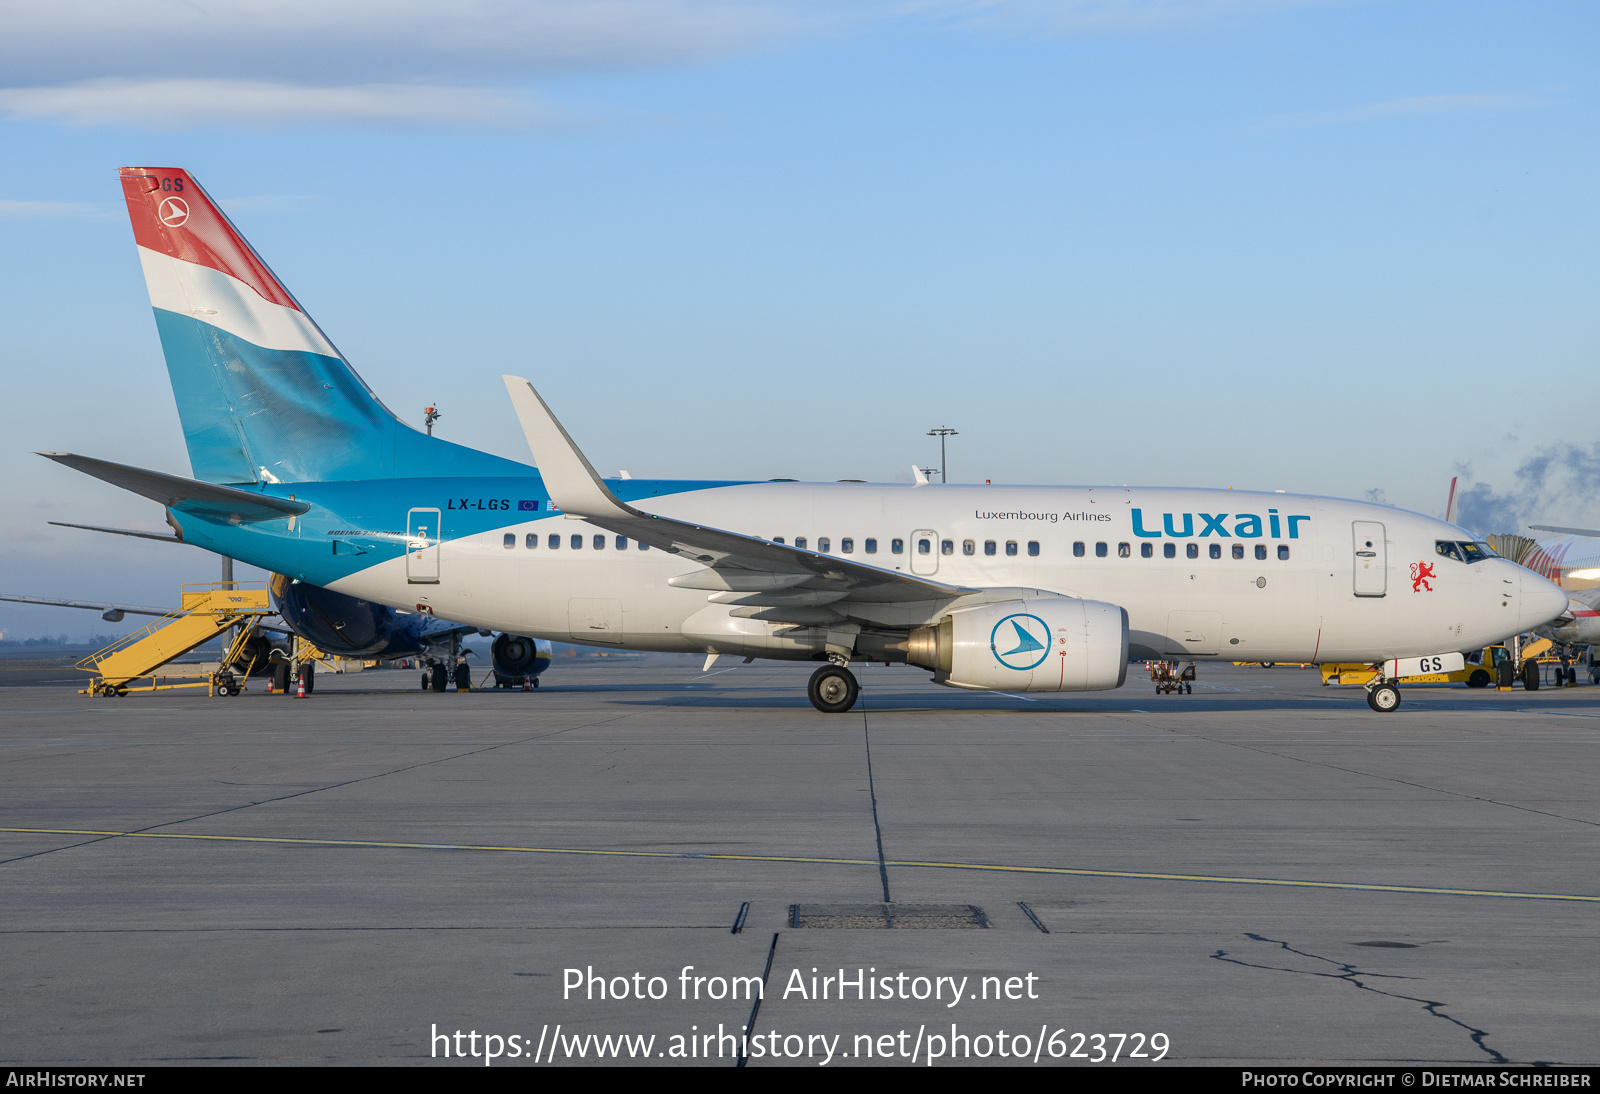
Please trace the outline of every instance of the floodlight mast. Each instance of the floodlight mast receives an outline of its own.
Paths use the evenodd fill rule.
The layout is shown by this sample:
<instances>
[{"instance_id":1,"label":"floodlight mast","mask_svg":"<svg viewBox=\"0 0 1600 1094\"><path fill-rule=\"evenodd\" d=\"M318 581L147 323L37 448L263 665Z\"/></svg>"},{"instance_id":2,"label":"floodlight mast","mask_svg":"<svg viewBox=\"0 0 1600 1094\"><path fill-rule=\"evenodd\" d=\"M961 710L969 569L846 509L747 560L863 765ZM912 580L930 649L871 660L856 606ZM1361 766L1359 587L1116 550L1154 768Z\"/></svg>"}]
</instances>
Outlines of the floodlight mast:
<instances>
[{"instance_id":1,"label":"floodlight mast","mask_svg":"<svg viewBox=\"0 0 1600 1094\"><path fill-rule=\"evenodd\" d=\"M941 464L940 469L941 483L947 483L947 464L945 446L947 436L958 435L958 431L945 425L928 431L928 436L939 436L941 449Z\"/></svg>"}]
</instances>

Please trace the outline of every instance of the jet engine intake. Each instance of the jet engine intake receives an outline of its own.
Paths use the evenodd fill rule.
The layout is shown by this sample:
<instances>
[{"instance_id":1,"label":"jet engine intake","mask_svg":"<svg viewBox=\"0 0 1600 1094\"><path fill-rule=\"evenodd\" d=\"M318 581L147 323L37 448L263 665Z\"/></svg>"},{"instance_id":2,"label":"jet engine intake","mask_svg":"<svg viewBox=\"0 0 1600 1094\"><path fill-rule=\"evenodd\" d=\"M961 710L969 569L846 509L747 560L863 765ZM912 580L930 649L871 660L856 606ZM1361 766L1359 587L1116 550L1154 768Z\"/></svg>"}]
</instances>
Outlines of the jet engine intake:
<instances>
[{"instance_id":1,"label":"jet engine intake","mask_svg":"<svg viewBox=\"0 0 1600 1094\"><path fill-rule=\"evenodd\" d=\"M501 632L491 645L491 657L495 671L500 677L517 678L539 675L550 666L548 649L542 655L536 641L532 638Z\"/></svg>"},{"instance_id":2,"label":"jet engine intake","mask_svg":"<svg viewBox=\"0 0 1600 1094\"><path fill-rule=\"evenodd\" d=\"M1127 611L1115 604L1063 597L1012 600L955 611L933 626L914 628L906 644L907 661L934 670L937 682L970 689L1017 691L1087 691L1116 689L1125 682L1129 647Z\"/></svg>"}]
</instances>

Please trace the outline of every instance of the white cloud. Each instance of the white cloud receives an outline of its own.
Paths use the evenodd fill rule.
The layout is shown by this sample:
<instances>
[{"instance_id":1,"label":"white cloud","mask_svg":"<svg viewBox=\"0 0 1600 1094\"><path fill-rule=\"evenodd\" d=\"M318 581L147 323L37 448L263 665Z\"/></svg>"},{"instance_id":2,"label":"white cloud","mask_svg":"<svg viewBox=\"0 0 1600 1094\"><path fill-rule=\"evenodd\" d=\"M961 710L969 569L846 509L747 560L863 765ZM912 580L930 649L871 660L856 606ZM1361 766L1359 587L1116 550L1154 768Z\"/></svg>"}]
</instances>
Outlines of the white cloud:
<instances>
[{"instance_id":1,"label":"white cloud","mask_svg":"<svg viewBox=\"0 0 1600 1094\"><path fill-rule=\"evenodd\" d=\"M253 79L324 85L427 81L446 85L571 71L679 63L720 55L787 30L794 22L792 4L727 0L343 0L0 0L0 70L12 85L51 84L104 77Z\"/></svg>"},{"instance_id":2,"label":"white cloud","mask_svg":"<svg viewBox=\"0 0 1600 1094\"><path fill-rule=\"evenodd\" d=\"M1332 124L1392 116L1447 112L1525 108L1536 104L1534 100L1525 95L1492 93L1462 93L1411 97L1384 101L1330 112L1283 115L1267 120L1268 128L1282 128L1307 125Z\"/></svg>"},{"instance_id":3,"label":"white cloud","mask_svg":"<svg viewBox=\"0 0 1600 1094\"><path fill-rule=\"evenodd\" d=\"M561 124L570 117L523 97L483 89L402 84L368 84L339 87L317 87L257 80L194 79L140 80L105 78L49 87L0 89L0 109L13 118L63 121L75 125L120 124L146 128L175 129L217 123L264 126L301 123L394 123L502 127Z\"/></svg>"},{"instance_id":4,"label":"white cloud","mask_svg":"<svg viewBox=\"0 0 1600 1094\"><path fill-rule=\"evenodd\" d=\"M0 218L61 217L92 216L108 215L108 209L100 205L39 201L0 200Z\"/></svg>"},{"instance_id":5,"label":"white cloud","mask_svg":"<svg viewBox=\"0 0 1600 1094\"><path fill-rule=\"evenodd\" d=\"M571 124L584 120L505 89L555 75L698 63L809 34L883 25L901 20L939 23L960 30L1059 33L1156 30L1243 12L1267 11L1339 0L456 0L447 4L434 0L0 0L0 110L14 118L164 128L219 124L255 126L310 123L470 125L508 127Z\"/></svg>"},{"instance_id":6,"label":"white cloud","mask_svg":"<svg viewBox=\"0 0 1600 1094\"><path fill-rule=\"evenodd\" d=\"M918 13L975 28L1026 30L1054 34L1085 33L1148 32L1188 26L1225 17L1342 2L1347 0L907 0L898 7L905 13Z\"/></svg>"}]
</instances>

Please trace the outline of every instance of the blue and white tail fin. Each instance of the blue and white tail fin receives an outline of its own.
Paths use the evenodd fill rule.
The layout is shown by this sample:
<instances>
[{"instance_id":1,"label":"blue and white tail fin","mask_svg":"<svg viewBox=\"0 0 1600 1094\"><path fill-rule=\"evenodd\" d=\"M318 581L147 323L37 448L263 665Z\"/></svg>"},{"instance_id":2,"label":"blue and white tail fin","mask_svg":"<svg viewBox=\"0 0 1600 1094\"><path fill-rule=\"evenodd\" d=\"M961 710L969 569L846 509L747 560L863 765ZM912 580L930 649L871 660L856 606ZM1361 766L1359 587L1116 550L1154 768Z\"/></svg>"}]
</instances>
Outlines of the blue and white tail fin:
<instances>
[{"instance_id":1,"label":"blue and white tail fin","mask_svg":"<svg viewBox=\"0 0 1600 1094\"><path fill-rule=\"evenodd\" d=\"M332 481L414 477L528 474L528 467L428 436L400 421L383 405L197 183L183 169L122 168L121 179L195 477L217 483Z\"/></svg>"}]
</instances>

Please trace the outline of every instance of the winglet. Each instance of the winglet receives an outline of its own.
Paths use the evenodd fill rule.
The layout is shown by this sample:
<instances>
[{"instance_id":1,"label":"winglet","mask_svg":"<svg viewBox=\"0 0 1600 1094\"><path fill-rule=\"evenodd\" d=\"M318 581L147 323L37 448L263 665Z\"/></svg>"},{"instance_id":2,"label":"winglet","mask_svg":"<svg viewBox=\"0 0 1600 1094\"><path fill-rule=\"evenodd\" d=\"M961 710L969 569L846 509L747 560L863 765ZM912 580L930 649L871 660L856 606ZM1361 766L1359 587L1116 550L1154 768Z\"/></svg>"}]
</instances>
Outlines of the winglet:
<instances>
[{"instance_id":1,"label":"winglet","mask_svg":"<svg viewBox=\"0 0 1600 1094\"><path fill-rule=\"evenodd\" d=\"M506 374L503 379L533 456L554 505L571 517L636 518L643 515L620 501L605 484L528 380Z\"/></svg>"},{"instance_id":2,"label":"winglet","mask_svg":"<svg viewBox=\"0 0 1600 1094\"><path fill-rule=\"evenodd\" d=\"M913 463L912 469L914 480L914 486L924 486L928 484L929 480L920 467Z\"/></svg>"}]
</instances>

